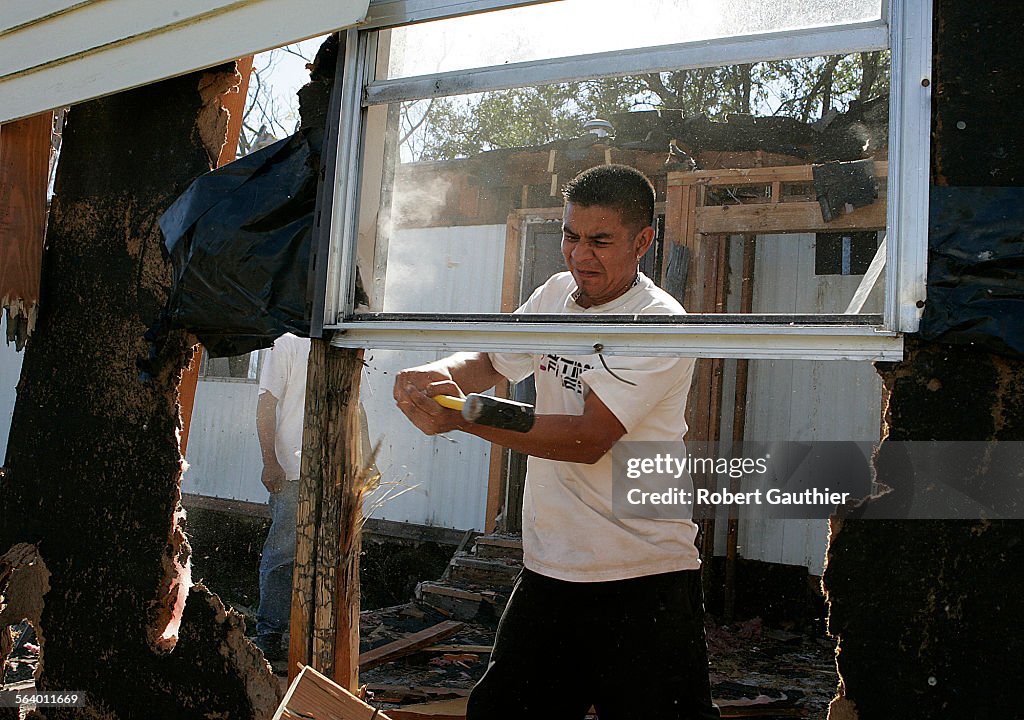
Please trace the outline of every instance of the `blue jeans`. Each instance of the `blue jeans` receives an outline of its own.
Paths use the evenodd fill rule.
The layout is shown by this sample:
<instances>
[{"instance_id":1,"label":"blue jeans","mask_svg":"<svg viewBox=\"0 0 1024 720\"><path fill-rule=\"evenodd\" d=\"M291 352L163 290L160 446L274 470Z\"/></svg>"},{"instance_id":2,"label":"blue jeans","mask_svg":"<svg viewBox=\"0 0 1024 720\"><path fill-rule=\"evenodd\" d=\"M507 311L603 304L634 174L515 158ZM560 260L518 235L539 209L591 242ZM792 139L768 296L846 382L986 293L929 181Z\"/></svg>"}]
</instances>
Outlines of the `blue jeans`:
<instances>
[{"instance_id":1,"label":"blue jeans","mask_svg":"<svg viewBox=\"0 0 1024 720\"><path fill-rule=\"evenodd\" d=\"M269 502L272 524L263 547L259 571L260 602L257 614L256 633L257 637L281 635L287 631L289 626L296 533L296 514L299 480L287 480L280 492L271 494Z\"/></svg>"}]
</instances>

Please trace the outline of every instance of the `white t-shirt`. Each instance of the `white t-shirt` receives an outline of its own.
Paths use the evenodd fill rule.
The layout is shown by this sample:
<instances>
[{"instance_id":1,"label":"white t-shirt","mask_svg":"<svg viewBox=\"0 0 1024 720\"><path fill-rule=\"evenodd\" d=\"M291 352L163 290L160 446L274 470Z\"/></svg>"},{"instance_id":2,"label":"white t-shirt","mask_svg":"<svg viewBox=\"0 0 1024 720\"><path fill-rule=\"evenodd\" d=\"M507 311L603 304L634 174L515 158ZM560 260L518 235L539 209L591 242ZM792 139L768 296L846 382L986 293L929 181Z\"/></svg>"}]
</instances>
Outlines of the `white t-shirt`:
<instances>
[{"instance_id":1,"label":"white t-shirt","mask_svg":"<svg viewBox=\"0 0 1024 720\"><path fill-rule=\"evenodd\" d=\"M259 393L269 392L277 399L275 435L275 448L278 461L284 470L288 480L297 480L300 473L300 456L302 444L305 391L310 340L286 333L276 340L273 346L267 353L260 377Z\"/></svg>"},{"instance_id":2,"label":"white t-shirt","mask_svg":"<svg viewBox=\"0 0 1024 720\"><path fill-rule=\"evenodd\" d=\"M697 527L691 520L619 519L612 514L612 451L592 465L529 457L523 504L524 565L534 572L558 579L583 582L616 580L700 567L700 559L694 543ZM582 415L587 394L594 391L627 430L621 441L681 441L686 430L685 405L695 364L694 358L606 356L605 361L615 374L636 384L632 386L610 375L597 355L569 356L493 353L489 356L496 371L516 382L534 373L537 390L537 414ZM531 295L516 313L599 314L684 314L683 306L641 273L638 283L619 298L603 305L582 309L571 297L577 286L570 272L555 275Z\"/></svg>"}]
</instances>

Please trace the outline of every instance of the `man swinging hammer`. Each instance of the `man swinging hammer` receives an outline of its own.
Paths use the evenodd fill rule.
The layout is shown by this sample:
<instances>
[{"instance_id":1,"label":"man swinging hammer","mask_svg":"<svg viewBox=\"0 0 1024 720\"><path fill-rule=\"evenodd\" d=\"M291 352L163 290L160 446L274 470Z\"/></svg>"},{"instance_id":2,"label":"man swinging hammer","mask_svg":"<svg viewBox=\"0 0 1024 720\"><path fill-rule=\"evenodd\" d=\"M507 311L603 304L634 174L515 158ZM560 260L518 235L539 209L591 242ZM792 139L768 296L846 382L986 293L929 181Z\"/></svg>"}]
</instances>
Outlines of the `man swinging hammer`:
<instances>
[{"instance_id":1,"label":"man swinging hammer","mask_svg":"<svg viewBox=\"0 0 1024 720\"><path fill-rule=\"evenodd\" d=\"M467 720L510 718L582 719L592 704L602 720L648 717L663 720L720 717L711 701L695 523L690 520L621 519L612 514L612 447L619 441L681 441L686 430L684 411L694 366L694 358L664 358L539 355L511 353L459 353L435 362L400 372L393 393L400 410L427 435L460 430L529 455L523 510L524 566L499 625L490 665L470 697ZM684 313L680 304L638 271L639 261L653 242L655 190L644 174L623 165L607 165L586 170L565 186L562 249L567 271L552 276L515 312L576 315ZM503 378L518 382L533 373L537 390L536 414L531 430L522 432L474 423L432 398L486 391Z\"/></svg>"}]
</instances>

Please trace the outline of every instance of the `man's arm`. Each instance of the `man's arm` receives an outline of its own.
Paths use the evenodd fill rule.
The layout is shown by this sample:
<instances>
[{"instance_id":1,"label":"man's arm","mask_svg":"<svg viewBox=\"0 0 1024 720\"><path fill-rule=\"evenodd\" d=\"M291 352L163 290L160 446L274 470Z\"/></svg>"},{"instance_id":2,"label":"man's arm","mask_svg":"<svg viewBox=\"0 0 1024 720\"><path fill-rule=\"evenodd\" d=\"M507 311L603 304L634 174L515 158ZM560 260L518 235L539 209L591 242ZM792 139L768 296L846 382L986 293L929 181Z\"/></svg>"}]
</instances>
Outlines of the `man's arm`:
<instances>
[{"instance_id":1,"label":"man's arm","mask_svg":"<svg viewBox=\"0 0 1024 720\"><path fill-rule=\"evenodd\" d=\"M478 392L492 386L501 376L492 366L487 355L475 354L470 356L452 356L436 363L404 371L396 378L395 399L400 409L424 433L430 435L459 430L476 435L484 439L533 456L555 460L590 464L598 461L626 431L622 424L594 392L585 401L583 415L537 415L534 426L527 434L489 427L466 421L459 412L441 407L431 398L435 395L446 394L462 397L465 391ZM467 385L463 385L458 379L465 379Z\"/></svg>"},{"instance_id":2,"label":"man's arm","mask_svg":"<svg viewBox=\"0 0 1024 720\"><path fill-rule=\"evenodd\" d=\"M487 354L483 353L457 353L435 362L401 371L396 378L394 393L396 401L401 401L400 396L410 389L423 390L432 383L445 380L452 381L466 393L483 392L493 387L504 377L494 369Z\"/></svg>"},{"instance_id":3,"label":"man's arm","mask_svg":"<svg viewBox=\"0 0 1024 720\"><path fill-rule=\"evenodd\" d=\"M257 407L256 420L257 432L263 460L262 482L270 493L277 493L283 488L285 480L285 473L278 460L276 453L276 411L278 400L272 393L265 391L259 394Z\"/></svg>"}]
</instances>

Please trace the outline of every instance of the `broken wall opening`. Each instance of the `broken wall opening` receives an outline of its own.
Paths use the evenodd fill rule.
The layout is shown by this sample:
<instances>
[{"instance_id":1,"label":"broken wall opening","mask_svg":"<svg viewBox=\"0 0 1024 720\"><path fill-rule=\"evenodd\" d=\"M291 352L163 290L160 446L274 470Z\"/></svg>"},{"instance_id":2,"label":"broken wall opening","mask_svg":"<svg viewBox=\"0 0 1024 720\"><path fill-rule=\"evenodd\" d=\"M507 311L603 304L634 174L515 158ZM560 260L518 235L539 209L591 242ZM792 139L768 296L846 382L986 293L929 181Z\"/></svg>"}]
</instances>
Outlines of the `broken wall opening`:
<instances>
[{"instance_id":1,"label":"broken wall opening","mask_svg":"<svg viewBox=\"0 0 1024 720\"><path fill-rule=\"evenodd\" d=\"M829 604L829 626L839 640L837 663L843 684L828 716L834 720L904 717L1005 716L1019 715L1020 633L1016 630L1021 613L1019 523L977 517L938 521L846 521L834 524L825 581ZM1024 178L1016 120L1021 107L1020 78L1013 70L1021 60L1021 48L994 43L1005 23L1021 23L1021 6L1003 1L980 6L958 0L935 0L934 4L931 145L932 216L929 227L931 251L972 257L1018 246L1020 202L999 202L999 211L991 213L991 198L1019 194ZM877 365L886 387L885 441L1013 443L1022 439L1022 366L1014 344L1013 313L991 310L983 319L964 296L941 294L962 287L978 298L989 296L1002 273L975 272L963 266L941 277L942 260L930 264L926 317L933 312L948 336L908 337L904 361ZM943 234L943 209L962 208L958 223L960 237L983 240L971 249ZM896 493L872 502L875 507L906 502L906 493ZM895 472L891 484L898 489L906 474ZM977 333L968 340L957 332Z\"/></svg>"},{"instance_id":2,"label":"broken wall opening","mask_svg":"<svg viewBox=\"0 0 1024 720\"><path fill-rule=\"evenodd\" d=\"M626 138L614 141L584 135L581 143L556 143L550 148L532 148L484 153L491 166L505 162L511 169L517 161L525 166L517 171L524 175L517 200L529 204L545 204L550 207L522 208L510 203L511 213L499 203L481 209L481 200L490 198L486 182L477 187L444 193L444 208L458 219L423 215L401 220L394 236L388 239L388 253L406 246L414 253L439 253L448 274L459 274L473 287L478 287L482 278L493 276L493 281L485 284L491 287L493 297L488 301L495 311L514 308L524 287L526 268L521 266L528 261L531 273L540 278L545 259L558 258L550 249L541 250L534 222L557 218L560 199L550 191L557 181L552 178L551 170L553 162L566 177L573 174L558 163L583 166L616 159L639 163L653 175L664 200L658 209L664 214L673 213L672 223L665 219L663 233L678 232L681 216L690 211L669 198L671 187L665 164L664 137L649 139L650 146L647 150ZM413 488L381 508L384 518L393 522L407 522L478 528L492 525L503 512L506 519L515 515L515 508L508 509L507 495L503 497L507 460L481 442L477 448L470 448L468 443L453 443L436 439L393 437L396 428L404 427L404 419L385 415L394 412L390 400L390 383L395 370L418 363L417 353L377 350L366 353L367 370L363 385L363 402L368 408L370 432L385 442L382 458L386 482L399 482L402 489ZM818 207L809 194L813 176L806 155L785 156L760 149L749 149L749 144L765 144L765 136L793 126L761 127L737 119L732 128L711 127L708 132L719 132L719 140L738 135L741 149L729 150L727 160L723 161L723 151L708 150L704 157L717 156L716 161L740 166L716 173L723 190L703 191L706 178L688 170L689 176L698 181L703 194L709 196L708 209L742 207L744 212L757 205L784 206L784 213L800 202L801 217L806 217L808 204ZM461 291L457 283L441 282L428 274L412 271L390 277L403 277L399 289L417 308L447 313L452 310L452 302L479 303L480 294ZM711 287L716 294L715 309L724 311L742 305L744 292L741 272L728 272L733 267L743 268L745 245L757 246L757 241L749 242L744 238L726 236L715 243L722 248L714 262L722 268L717 283L693 283L698 286ZM474 166L471 159L414 164L399 170L412 175L419 171L422 175L412 184L434 187L428 178L439 174L464 182L467 168L484 166L482 160ZM673 239L663 234L660 253L651 257L650 273L678 280L681 275L678 265L673 268L669 254ZM732 417L736 411L722 413L721 393L725 392L723 376L739 376L738 368L724 371L722 365L709 365L705 372L718 382L709 384L718 410L715 416ZM805 236L799 239L779 236L777 246L802 247L805 271L809 266L806 258L813 258L816 239ZM759 226L760 231L828 229L821 219L811 224L804 221ZM811 300L810 313L818 309L813 300L837 302L838 293L828 291L828 286L814 290L797 284ZM693 426L703 425L704 432L721 432L718 419L694 419ZM876 225L885 200L872 206L875 220L847 222L855 227ZM427 473L414 458L419 444L431 446L419 451L436 467ZM852 297L860 283L858 278L848 276L838 280L850 286L842 292ZM746 283L756 293L780 283L769 274L764 284ZM646 117L649 126L632 132L646 132L646 139L659 122L655 114ZM843 130L863 135L865 123L856 120ZM719 235L743 227L750 218L744 215L745 220L734 226L715 227ZM775 245L775 238L762 233L761 253ZM472 468L476 478L486 476L488 482L467 481L462 475ZM802 172L796 179L780 179L779 172ZM797 297L786 301L794 311L803 307ZM751 179L750 174L759 170L769 179ZM764 168L765 163L786 162L790 165ZM761 257L760 272L771 265L770 261ZM761 194L750 193L750 187L762 186ZM634 146L625 148L627 158L615 156L632 142ZM843 308L827 306L833 312L840 312L849 302L843 302ZM530 173L535 173L542 182L530 182ZM487 267L469 263L479 257ZM732 171L737 177L721 180L722 176ZM433 359L438 354L423 352L423 358ZM476 494L465 494L465 487L474 487ZM451 519L460 512L467 516L461 520ZM749 296L749 307L754 310L754 296ZM874 105L872 112L878 113L883 104ZM695 243L697 234L694 230L688 237ZM698 401L690 407L704 407ZM622 118L627 125L633 118ZM524 234L527 242L518 242ZM514 193L503 193L514 199ZM381 278L375 273L374 283ZM438 487L437 478L445 485Z\"/></svg>"}]
</instances>

